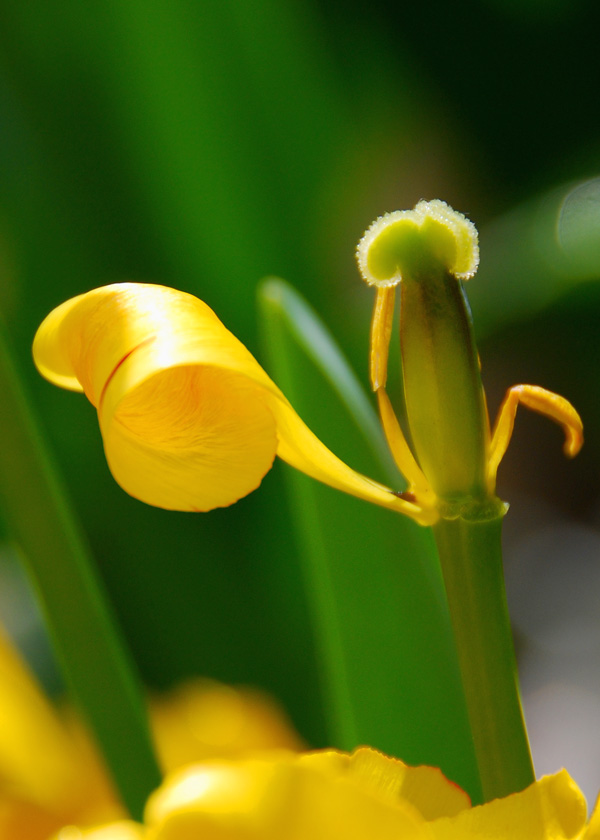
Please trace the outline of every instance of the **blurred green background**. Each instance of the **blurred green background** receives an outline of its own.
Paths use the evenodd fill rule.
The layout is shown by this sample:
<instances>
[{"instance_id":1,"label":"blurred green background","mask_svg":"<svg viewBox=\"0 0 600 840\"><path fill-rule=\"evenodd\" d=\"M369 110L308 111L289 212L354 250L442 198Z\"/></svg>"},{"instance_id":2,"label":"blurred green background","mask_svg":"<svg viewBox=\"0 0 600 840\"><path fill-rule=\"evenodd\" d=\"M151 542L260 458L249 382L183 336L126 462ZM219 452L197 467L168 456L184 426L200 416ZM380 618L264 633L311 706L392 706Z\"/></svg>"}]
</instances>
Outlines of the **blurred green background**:
<instances>
[{"instance_id":1,"label":"blurred green background","mask_svg":"<svg viewBox=\"0 0 600 840\"><path fill-rule=\"evenodd\" d=\"M575 731L560 742L562 759L546 754L550 734L576 718L600 732L600 628L596 614L600 515L599 498L600 226L599 222L600 122L595 4L576 0L471 0L462 4L342 3L337 0L90 0L86 3L4 0L0 8L0 307L20 368L144 678L150 686L165 687L192 673L262 686L277 695L311 744L324 743L323 715L319 703L313 638L289 507L284 502L283 466L278 463L257 492L229 509L198 516L153 510L126 496L112 481L103 457L94 409L80 396L61 392L40 380L29 358L33 332L49 310L68 297L105 283L127 280L165 283L200 296L261 359L255 296L260 277L278 274L291 282L318 310L366 384L371 293L360 282L352 253L364 229L382 212L412 207L419 199L441 198L471 217L481 232L481 269L469 285L491 415L510 384L531 381L566 395L583 415L588 442L573 464L562 458L560 431L538 417L519 415L514 441L500 470L499 494L513 504L507 520L507 573L523 673L525 701L537 764L566 764L582 785L600 786L600 745ZM3 550L3 617L25 641L30 630L7 542ZM304 417L333 449L353 461L334 423L323 429L308 407Z\"/></svg>"}]
</instances>

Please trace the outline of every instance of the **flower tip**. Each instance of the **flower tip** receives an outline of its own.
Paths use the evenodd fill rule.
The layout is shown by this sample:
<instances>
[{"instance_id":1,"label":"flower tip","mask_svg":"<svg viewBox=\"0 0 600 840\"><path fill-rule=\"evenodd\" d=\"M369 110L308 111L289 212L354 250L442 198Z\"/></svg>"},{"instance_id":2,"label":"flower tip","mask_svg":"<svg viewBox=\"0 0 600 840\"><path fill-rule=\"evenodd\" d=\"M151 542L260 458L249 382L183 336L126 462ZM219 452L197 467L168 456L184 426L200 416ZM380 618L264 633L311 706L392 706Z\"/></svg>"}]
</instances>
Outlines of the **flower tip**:
<instances>
[{"instance_id":1,"label":"flower tip","mask_svg":"<svg viewBox=\"0 0 600 840\"><path fill-rule=\"evenodd\" d=\"M396 286L402 279L403 274L418 274L431 265L441 264L458 279L467 280L475 274L479 263L478 235L475 225L463 215L441 200L419 202L413 210L392 212L379 217L367 230L358 244L356 254L360 272L367 284L382 287Z\"/></svg>"},{"instance_id":2,"label":"flower tip","mask_svg":"<svg viewBox=\"0 0 600 840\"><path fill-rule=\"evenodd\" d=\"M578 454L582 447L584 442L582 428L574 428L570 427L564 431L566 431L566 438L563 447L563 451L566 457L573 458Z\"/></svg>"},{"instance_id":3,"label":"flower tip","mask_svg":"<svg viewBox=\"0 0 600 840\"><path fill-rule=\"evenodd\" d=\"M57 307L46 317L37 330L33 340L32 351L34 363L40 374L51 383L68 390L82 392L83 388L74 371L68 343L64 337L64 324L83 296L80 295L65 302Z\"/></svg>"}]
</instances>

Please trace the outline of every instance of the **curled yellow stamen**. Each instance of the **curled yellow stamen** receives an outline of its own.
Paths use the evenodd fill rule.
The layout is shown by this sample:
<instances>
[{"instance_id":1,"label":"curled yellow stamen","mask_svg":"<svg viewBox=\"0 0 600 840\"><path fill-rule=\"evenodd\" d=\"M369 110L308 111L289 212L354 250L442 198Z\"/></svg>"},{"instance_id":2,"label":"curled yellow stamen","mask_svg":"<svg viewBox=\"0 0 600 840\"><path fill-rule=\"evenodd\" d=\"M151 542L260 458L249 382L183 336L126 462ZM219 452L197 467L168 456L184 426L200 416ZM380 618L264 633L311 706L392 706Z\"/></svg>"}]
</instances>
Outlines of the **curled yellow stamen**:
<instances>
[{"instance_id":1,"label":"curled yellow stamen","mask_svg":"<svg viewBox=\"0 0 600 840\"><path fill-rule=\"evenodd\" d=\"M370 348L370 378L373 391L386 387L389 349L393 320L395 300L395 287L390 287L377 288L371 325Z\"/></svg>"},{"instance_id":2,"label":"curled yellow stamen","mask_svg":"<svg viewBox=\"0 0 600 840\"><path fill-rule=\"evenodd\" d=\"M497 469L507 449L513 430L517 407L521 404L553 420L563 427L565 435L564 453L568 457L575 457L583 444L583 426L579 415L570 403L563 397L538 386L526 385L517 385L509 389L499 410L492 437L488 462L488 479L492 487L495 482Z\"/></svg>"}]
</instances>

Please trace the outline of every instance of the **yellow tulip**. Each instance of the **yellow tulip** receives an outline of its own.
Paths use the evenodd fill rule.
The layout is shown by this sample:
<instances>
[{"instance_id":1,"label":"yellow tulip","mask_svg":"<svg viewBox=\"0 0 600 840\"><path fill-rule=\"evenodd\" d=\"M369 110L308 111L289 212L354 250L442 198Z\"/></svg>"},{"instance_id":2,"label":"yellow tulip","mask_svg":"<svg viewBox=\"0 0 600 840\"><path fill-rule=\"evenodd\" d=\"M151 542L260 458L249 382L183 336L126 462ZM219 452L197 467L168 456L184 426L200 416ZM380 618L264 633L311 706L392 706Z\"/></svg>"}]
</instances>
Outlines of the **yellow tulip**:
<instances>
[{"instance_id":1,"label":"yellow tulip","mask_svg":"<svg viewBox=\"0 0 600 840\"><path fill-rule=\"evenodd\" d=\"M200 838L228 840L435 840L597 840L600 815L598 808L586 827L586 803L580 791L565 771L540 779L522 792L472 808L468 796L433 767L412 767L367 748L360 748L351 755L332 751L295 755L288 753L264 755L239 761L216 761L195 765L175 773L150 797L146 810L144 840L196 840ZM120 840L118 824L111 835L111 826L105 826L98 840ZM81 840L96 840L96 835L83 832Z\"/></svg>"},{"instance_id":2,"label":"yellow tulip","mask_svg":"<svg viewBox=\"0 0 600 840\"><path fill-rule=\"evenodd\" d=\"M309 475L333 487L427 523L432 516L392 490L355 472L338 458L307 428L285 397L242 343L231 334L207 305L191 295L161 286L141 284L118 284L97 289L67 301L47 316L36 334L33 350L36 366L48 380L65 388L83 392L97 409L108 464L117 482L132 496L161 508L200 512L229 505L254 490L271 467L276 455Z\"/></svg>"}]
</instances>

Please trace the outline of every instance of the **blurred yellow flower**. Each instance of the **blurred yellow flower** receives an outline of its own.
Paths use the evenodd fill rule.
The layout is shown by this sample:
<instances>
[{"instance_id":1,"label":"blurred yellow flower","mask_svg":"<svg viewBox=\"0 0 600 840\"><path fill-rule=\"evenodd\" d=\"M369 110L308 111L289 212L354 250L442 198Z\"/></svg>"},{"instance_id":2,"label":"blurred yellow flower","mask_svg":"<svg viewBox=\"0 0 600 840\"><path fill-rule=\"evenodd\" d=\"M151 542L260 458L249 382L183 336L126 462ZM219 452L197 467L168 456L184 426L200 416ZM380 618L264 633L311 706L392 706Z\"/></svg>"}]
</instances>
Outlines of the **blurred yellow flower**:
<instances>
[{"instance_id":1,"label":"blurred yellow flower","mask_svg":"<svg viewBox=\"0 0 600 840\"><path fill-rule=\"evenodd\" d=\"M0 632L0 840L45 840L62 826L76 824L86 827L124 818L125 814L85 728L72 713L58 714L41 692L35 681L8 640ZM209 680L195 680L153 700L150 707L153 735L162 768L168 773L188 763L214 758L238 756L257 749L285 748L290 750L301 749L303 745L284 715L272 700L256 690L237 690ZM111 838L127 840L139 833L128 823L121 834L110 834ZM80 835L74 833L65 837L74 840Z\"/></svg>"},{"instance_id":2,"label":"blurred yellow flower","mask_svg":"<svg viewBox=\"0 0 600 840\"><path fill-rule=\"evenodd\" d=\"M213 838L220 840L428 840L597 840L599 811L586 828L586 801L566 771L542 778L522 792L472 808L467 795L432 767L411 767L363 747L350 755L332 751L295 755L285 752L235 761L216 761L195 765L175 773L150 798L146 811L144 840L195 840ZM73 838L89 840L120 840L123 826L104 826L104 834L83 833ZM69 834L59 834L56 840L72 840Z\"/></svg>"},{"instance_id":3,"label":"blurred yellow flower","mask_svg":"<svg viewBox=\"0 0 600 840\"><path fill-rule=\"evenodd\" d=\"M143 840L146 836L144 828L140 825L126 820L90 829L82 829L72 826L68 826L62 829L54 836L54 840Z\"/></svg>"},{"instance_id":4,"label":"blurred yellow flower","mask_svg":"<svg viewBox=\"0 0 600 840\"><path fill-rule=\"evenodd\" d=\"M309 430L277 387L241 342L230 333L206 304L191 295L161 286L141 284L118 284L97 289L63 303L44 320L35 337L33 351L37 367L48 380L65 388L83 392L97 409L108 464L117 482L134 497L161 508L200 512L229 505L254 490L271 467L276 455L310 476L340 490L426 522L432 517L392 490L355 472L338 458Z\"/></svg>"},{"instance_id":5,"label":"blurred yellow flower","mask_svg":"<svg viewBox=\"0 0 600 840\"><path fill-rule=\"evenodd\" d=\"M153 697L150 705L152 730L161 766L168 772L201 759L217 757L227 758L258 750L278 749L301 750L306 747L280 708L269 696L256 689L237 689L211 680L197 679L177 686L168 693Z\"/></svg>"}]
</instances>

